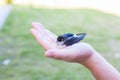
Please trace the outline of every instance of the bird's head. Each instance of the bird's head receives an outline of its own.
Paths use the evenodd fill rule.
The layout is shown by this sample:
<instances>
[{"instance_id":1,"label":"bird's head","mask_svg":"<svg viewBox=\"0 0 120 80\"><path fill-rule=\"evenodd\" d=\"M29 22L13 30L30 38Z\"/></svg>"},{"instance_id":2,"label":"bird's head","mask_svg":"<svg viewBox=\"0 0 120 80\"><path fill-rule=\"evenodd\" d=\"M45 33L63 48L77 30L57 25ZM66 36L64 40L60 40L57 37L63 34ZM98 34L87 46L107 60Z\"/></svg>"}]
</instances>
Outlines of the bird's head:
<instances>
[{"instance_id":1,"label":"bird's head","mask_svg":"<svg viewBox=\"0 0 120 80\"><path fill-rule=\"evenodd\" d=\"M62 36L58 36L57 41L59 42L63 42L65 39L65 37L61 35Z\"/></svg>"},{"instance_id":2,"label":"bird's head","mask_svg":"<svg viewBox=\"0 0 120 80\"><path fill-rule=\"evenodd\" d=\"M70 33L66 33L66 34L61 35L57 37L57 44L61 44L67 39L72 36L74 35Z\"/></svg>"}]
</instances>

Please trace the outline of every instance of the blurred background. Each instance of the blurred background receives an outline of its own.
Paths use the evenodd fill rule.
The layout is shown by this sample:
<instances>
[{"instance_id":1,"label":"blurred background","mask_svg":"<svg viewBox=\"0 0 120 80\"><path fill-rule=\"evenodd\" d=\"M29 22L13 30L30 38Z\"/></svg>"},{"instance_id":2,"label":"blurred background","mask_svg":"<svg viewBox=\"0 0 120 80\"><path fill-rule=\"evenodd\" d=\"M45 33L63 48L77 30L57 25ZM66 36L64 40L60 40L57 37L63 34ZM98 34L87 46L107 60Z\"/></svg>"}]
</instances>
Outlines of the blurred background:
<instances>
[{"instance_id":1,"label":"blurred background","mask_svg":"<svg viewBox=\"0 0 120 80\"><path fill-rule=\"evenodd\" d=\"M83 42L89 43L91 45L104 57L119 71L120 71L120 20L120 1L118 0L0 0L0 79L3 80L95 80L91 74L86 68L79 64L71 63L64 62L46 58L44 55L45 50L42 48L31 34L30 31L31 26L31 22L36 22L34 21L41 23L48 29L57 35L59 35L67 32L78 33L84 32L87 33L87 37L85 38Z\"/></svg>"}]
</instances>

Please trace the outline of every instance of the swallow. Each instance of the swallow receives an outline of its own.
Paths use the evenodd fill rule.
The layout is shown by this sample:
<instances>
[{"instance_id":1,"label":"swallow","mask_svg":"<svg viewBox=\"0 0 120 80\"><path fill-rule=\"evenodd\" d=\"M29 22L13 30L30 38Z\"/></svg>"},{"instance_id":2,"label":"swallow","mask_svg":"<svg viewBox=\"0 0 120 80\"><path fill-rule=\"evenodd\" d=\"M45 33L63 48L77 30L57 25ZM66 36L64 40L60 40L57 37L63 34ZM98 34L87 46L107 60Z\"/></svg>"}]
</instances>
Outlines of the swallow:
<instances>
[{"instance_id":1,"label":"swallow","mask_svg":"<svg viewBox=\"0 0 120 80\"><path fill-rule=\"evenodd\" d=\"M61 46L70 46L74 44L79 42L85 38L86 34L87 33L74 34L70 33L66 33L66 34L61 35L57 37L57 44Z\"/></svg>"}]
</instances>

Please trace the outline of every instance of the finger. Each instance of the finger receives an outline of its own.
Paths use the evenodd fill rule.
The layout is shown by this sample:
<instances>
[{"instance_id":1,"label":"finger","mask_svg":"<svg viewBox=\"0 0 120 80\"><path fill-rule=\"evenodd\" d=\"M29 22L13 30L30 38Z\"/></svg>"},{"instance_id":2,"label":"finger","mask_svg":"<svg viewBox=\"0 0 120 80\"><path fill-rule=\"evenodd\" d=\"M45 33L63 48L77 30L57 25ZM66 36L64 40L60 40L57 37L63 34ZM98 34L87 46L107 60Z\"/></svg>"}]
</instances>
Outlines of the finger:
<instances>
[{"instance_id":1,"label":"finger","mask_svg":"<svg viewBox=\"0 0 120 80\"><path fill-rule=\"evenodd\" d=\"M51 42L51 39L48 37L46 32L45 29L42 24L34 22L33 21L32 25L35 29L39 31L39 33L43 35L43 37L44 37L49 41Z\"/></svg>"},{"instance_id":2,"label":"finger","mask_svg":"<svg viewBox=\"0 0 120 80\"><path fill-rule=\"evenodd\" d=\"M69 61L70 61L76 57L72 55L74 54L72 50L62 49L64 50L60 49L52 49L47 51L46 50L45 56L48 57L53 58L58 60Z\"/></svg>"},{"instance_id":3,"label":"finger","mask_svg":"<svg viewBox=\"0 0 120 80\"><path fill-rule=\"evenodd\" d=\"M49 31L50 30L45 29L46 32L48 37L53 41L55 41L57 37L56 35Z\"/></svg>"},{"instance_id":4,"label":"finger","mask_svg":"<svg viewBox=\"0 0 120 80\"><path fill-rule=\"evenodd\" d=\"M36 39L41 45L42 47L46 49L46 50L51 48L49 41L44 38L43 35L40 34L37 30L32 28L31 31L31 32Z\"/></svg>"},{"instance_id":5,"label":"finger","mask_svg":"<svg viewBox=\"0 0 120 80\"><path fill-rule=\"evenodd\" d=\"M45 30L42 24L36 22L32 22L32 26L41 33L41 34L46 35Z\"/></svg>"}]
</instances>

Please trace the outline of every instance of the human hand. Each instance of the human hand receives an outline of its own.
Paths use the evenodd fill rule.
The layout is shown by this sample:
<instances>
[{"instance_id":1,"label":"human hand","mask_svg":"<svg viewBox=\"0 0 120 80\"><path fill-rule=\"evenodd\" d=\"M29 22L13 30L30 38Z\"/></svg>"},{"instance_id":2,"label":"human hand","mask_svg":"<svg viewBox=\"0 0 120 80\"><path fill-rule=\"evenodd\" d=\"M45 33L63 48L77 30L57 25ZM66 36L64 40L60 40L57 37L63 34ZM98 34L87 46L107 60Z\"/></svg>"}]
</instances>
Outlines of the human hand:
<instances>
[{"instance_id":1,"label":"human hand","mask_svg":"<svg viewBox=\"0 0 120 80\"><path fill-rule=\"evenodd\" d=\"M37 23L33 22L35 23L32 23L33 29L32 27L31 32L36 39L43 48L46 49L45 56L48 57L53 58L59 60L61 60L69 62L83 63L89 59L94 52L94 50L89 44L85 43L78 43L71 46L66 47L61 49L62 48L57 47L56 40L57 36L43 27L41 24Z\"/></svg>"},{"instance_id":2,"label":"human hand","mask_svg":"<svg viewBox=\"0 0 120 80\"><path fill-rule=\"evenodd\" d=\"M35 23L32 23L33 29L32 27L31 32L36 39L45 50L46 48L45 56L48 57L69 62L73 62L80 63L82 64L90 70L94 76L95 76L96 80L120 80L120 73L111 65L100 55L88 44L86 43L78 43L71 46L66 47L61 49L62 48L57 47L56 41L57 37L57 36L44 28L41 24L37 23L33 22Z\"/></svg>"}]
</instances>

